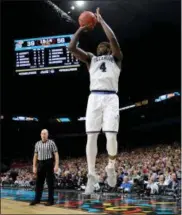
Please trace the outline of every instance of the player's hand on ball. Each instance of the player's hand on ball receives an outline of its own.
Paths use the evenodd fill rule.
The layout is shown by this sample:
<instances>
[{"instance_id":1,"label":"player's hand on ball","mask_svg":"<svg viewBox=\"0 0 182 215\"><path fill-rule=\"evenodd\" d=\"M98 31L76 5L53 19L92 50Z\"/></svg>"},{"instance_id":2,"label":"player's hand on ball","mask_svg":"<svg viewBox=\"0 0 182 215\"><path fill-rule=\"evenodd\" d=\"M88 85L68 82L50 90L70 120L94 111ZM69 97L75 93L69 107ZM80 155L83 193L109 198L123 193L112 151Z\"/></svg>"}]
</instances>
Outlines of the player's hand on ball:
<instances>
[{"instance_id":1,"label":"player's hand on ball","mask_svg":"<svg viewBox=\"0 0 182 215\"><path fill-rule=\"evenodd\" d=\"M36 174L37 174L37 167L33 167L33 173Z\"/></svg>"},{"instance_id":2,"label":"player's hand on ball","mask_svg":"<svg viewBox=\"0 0 182 215\"><path fill-rule=\"evenodd\" d=\"M88 25L84 25L86 26L83 26L79 28L81 31L86 32L90 30L90 26Z\"/></svg>"},{"instance_id":3,"label":"player's hand on ball","mask_svg":"<svg viewBox=\"0 0 182 215\"><path fill-rule=\"evenodd\" d=\"M103 19L100 13L100 8L97 8L96 10L96 14L95 14L97 18L97 20L100 24L103 20Z\"/></svg>"}]
</instances>

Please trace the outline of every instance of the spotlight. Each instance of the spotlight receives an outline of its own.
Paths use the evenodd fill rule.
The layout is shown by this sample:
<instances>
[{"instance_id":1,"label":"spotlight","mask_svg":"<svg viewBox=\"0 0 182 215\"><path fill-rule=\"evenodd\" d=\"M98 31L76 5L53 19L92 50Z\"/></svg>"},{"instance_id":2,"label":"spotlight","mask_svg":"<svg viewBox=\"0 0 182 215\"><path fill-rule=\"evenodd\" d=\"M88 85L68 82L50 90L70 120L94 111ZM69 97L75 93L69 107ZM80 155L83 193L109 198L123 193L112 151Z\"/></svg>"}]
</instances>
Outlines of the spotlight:
<instances>
[{"instance_id":1,"label":"spotlight","mask_svg":"<svg viewBox=\"0 0 182 215\"><path fill-rule=\"evenodd\" d=\"M80 7L84 5L85 2L83 1L76 1L76 5Z\"/></svg>"},{"instance_id":2,"label":"spotlight","mask_svg":"<svg viewBox=\"0 0 182 215\"><path fill-rule=\"evenodd\" d=\"M73 6L71 6L71 9L74 10L76 8Z\"/></svg>"},{"instance_id":3,"label":"spotlight","mask_svg":"<svg viewBox=\"0 0 182 215\"><path fill-rule=\"evenodd\" d=\"M68 11L68 15L69 14L72 12Z\"/></svg>"}]
</instances>

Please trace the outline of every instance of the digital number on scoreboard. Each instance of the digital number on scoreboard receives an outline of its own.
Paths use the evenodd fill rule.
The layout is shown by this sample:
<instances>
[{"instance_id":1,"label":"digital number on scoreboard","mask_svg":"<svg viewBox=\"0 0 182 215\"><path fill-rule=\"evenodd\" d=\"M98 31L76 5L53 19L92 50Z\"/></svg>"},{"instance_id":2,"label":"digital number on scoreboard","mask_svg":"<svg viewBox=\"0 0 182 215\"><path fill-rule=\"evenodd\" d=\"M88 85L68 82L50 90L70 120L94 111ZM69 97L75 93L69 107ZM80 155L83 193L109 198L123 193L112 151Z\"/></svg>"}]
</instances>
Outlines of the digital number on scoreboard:
<instances>
[{"instance_id":1,"label":"digital number on scoreboard","mask_svg":"<svg viewBox=\"0 0 182 215\"><path fill-rule=\"evenodd\" d=\"M65 72L76 71L80 65L78 60L68 51L68 46L70 42L72 35L63 35L61 36L53 36L49 37L37 38L17 40L14 41L15 45L16 65L15 70L18 75L23 75L52 74L60 72Z\"/></svg>"}]
</instances>

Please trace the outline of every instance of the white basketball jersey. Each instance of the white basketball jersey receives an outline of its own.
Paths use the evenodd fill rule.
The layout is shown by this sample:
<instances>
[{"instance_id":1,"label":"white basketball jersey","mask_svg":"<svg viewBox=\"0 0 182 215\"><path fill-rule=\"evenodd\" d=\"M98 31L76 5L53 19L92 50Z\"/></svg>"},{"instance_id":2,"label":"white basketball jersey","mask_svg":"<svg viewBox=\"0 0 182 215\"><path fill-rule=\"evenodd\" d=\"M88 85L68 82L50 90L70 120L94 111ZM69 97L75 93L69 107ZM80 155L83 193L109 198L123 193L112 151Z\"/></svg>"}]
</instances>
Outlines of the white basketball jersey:
<instances>
[{"instance_id":1,"label":"white basketball jersey","mask_svg":"<svg viewBox=\"0 0 182 215\"><path fill-rule=\"evenodd\" d=\"M104 55L102 56L96 56L92 57L92 58L89 71L90 75L90 91L95 90L99 90L114 91L118 92L118 85L120 72L121 70L116 63L113 56L111 55Z\"/></svg>"}]
</instances>

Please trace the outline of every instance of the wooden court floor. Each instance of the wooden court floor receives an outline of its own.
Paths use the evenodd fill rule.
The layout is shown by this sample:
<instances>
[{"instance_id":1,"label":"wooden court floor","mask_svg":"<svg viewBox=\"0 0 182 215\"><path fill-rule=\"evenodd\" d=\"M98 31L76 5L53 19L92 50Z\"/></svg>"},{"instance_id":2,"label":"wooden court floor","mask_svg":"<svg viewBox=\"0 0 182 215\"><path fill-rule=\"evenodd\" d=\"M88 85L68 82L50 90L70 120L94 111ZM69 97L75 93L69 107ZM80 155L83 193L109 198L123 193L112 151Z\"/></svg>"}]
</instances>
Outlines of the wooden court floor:
<instances>
[{"instance_id":1,"label":"wooden court floor","mask_svg":"<svg viewBox=\"0 0 182 215\"><path fill-rule=\"evenodd\" d=\"M87 212L76 210L69 209L59 208L55 206L48 207L40 204L35 206L29 206L29 203L25 202L21 202L12 200L5 199L1 199L1 214L88 214ZM91 214L90 212L89 214Z\"/></svg>"}]
</instances>

